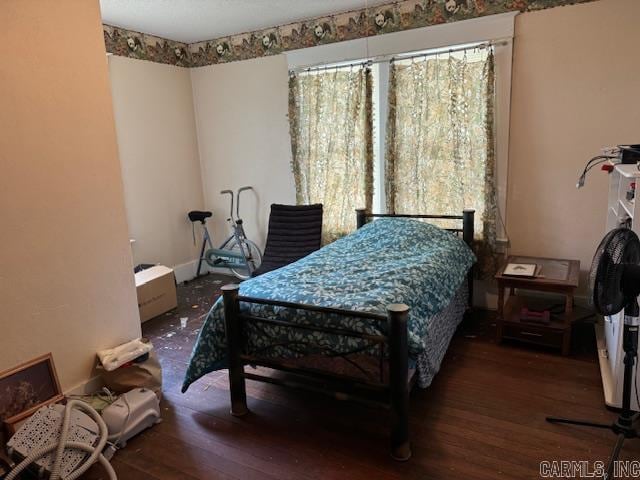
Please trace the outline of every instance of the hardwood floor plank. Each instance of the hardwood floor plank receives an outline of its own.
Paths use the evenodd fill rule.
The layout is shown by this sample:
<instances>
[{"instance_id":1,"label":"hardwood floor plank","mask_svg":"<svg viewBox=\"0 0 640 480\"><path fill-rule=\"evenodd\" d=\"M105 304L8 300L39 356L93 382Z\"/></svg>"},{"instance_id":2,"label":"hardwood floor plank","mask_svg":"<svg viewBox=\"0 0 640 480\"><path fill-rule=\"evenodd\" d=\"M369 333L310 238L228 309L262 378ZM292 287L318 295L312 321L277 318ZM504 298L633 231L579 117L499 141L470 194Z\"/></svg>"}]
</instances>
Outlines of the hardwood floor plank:
<instances>
[{"instance_id":1,"label":"hardwood floor plank","mask_svg":"<svg viewBox=\"0 0 640 480\"><path fill-rule=\"evenodd\" d=\"M163 480L159 477L157 477L145 468L137 468L124 462L117 458L113 458L111 461L112 466L116 472L119 478L124 478L144 480ZM102 467L98 465L93 465L82 478L89 480L108 480L108 476ZM178 477L182 479L186 477Z\"/></svg>"}]
</instances>

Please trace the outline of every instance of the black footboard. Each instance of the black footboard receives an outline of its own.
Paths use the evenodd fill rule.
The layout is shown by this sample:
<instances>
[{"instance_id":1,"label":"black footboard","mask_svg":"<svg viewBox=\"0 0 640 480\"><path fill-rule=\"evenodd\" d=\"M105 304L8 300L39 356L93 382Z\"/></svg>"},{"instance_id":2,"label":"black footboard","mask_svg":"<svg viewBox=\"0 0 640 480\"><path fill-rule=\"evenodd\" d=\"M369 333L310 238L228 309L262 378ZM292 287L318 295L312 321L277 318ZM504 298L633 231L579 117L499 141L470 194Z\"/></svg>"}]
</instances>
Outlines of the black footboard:
<instances>
[{"instance_id":1,"label":"black footboard","mask_svg":"<svg viewBox=\"0 0 640 480\"><path fill-rule=\"evenodd\" d=\"M408 344L407 321L409 309L405 304L392 304L387 307L387 316L383 315L324 307L283 302L240 296L238 284L223 286L224 311L228 348L231 413L236 416L242 416L248 413L246 399L245 380L249 379L309 390L330 395L338 399L358 401L369 405L382 406L391 410L391 455L398 460L408 460L411 456L408 419L409 411ZM294 367L273 359L253 355L246 351L246 340L243 334L244 326L250 322L273 324L294 329L313 330L331 334L349 336L362 339L380 347L381 363L388 357L388 382L372 381L312 368ZM379 324L380 335L373 335L335 327L307 325L278 319L257 317L241 311L240 304L266 304L298 310L305 310L365 319ZM287 372L286 379L245 372L244 365L256 365ZM382 355L386 348L388 355Z\"/></svg>"},{"instance_id":2,"label":"black footboard","mask_svg":"<svg viewBox=\"0 0 640 480\"><path fill-rule=\"evenodd\" d=\"M391 454L394 459L404 461L412 456L409 441L409 394L411 383L409 378L408 337L407 324L409 309L405 304L392 304L387 306L386 315L240 296L238 285L232 284L223 287L225 325L227 338L231 403L231 413L237 417L248 414L245 385L247 379L305 389L329 395L342 400L355 400L366 404L384 407L391 410ZM292 364L250 352L247 346L245 327L252 322L256 324L267 324L289 328L316 331L323 333L357 338L369 343L372 350L378 350L380 372L376 379L355 377L326 370ZM265 318L250 314L248 308L240 308L240 304L262 304L300 311L311 311L348 317L357 317L373 323L376 334L364 333L329 325L313 325L277 318ZM447 229L460 236L471 246L474 236L474 210L465 210L462 215L407 215L373 214L357 209L357 227L361 227L372 217L402 217L462 221L461 227ZM288 373L283 377L266 376L244 371L245 365L256 365ZM473 282L471 271L468 276L469 288L469 306L472 301ZM388 374L384 375L385 363Z\"/></svg>"}]
</instances>

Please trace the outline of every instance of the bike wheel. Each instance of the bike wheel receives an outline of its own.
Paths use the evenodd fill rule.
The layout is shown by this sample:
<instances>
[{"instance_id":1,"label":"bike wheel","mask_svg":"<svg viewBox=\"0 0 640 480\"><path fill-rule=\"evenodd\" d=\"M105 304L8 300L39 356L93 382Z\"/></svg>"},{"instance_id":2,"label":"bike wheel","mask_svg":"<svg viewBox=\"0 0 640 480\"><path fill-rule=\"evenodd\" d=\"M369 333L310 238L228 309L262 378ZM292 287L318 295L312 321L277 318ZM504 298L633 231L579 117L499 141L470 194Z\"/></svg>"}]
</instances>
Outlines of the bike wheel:
<instances>
[{"instance_id":1,"label":"bike wheel","mask_svg":"<svg viewBox=\"0 0 640 480\"><path fill-rule=\"evenodd\" d=\"M248 262L250 266L250 271L245 267L230 267L231 272L239 279L244 280L250 278L252 272L256 270L260 265L262 261L262 254L258 246L250 240L244 240L242 251L241 251L240 247L235 240L229 249L239 253L244 252L248 257Z\"/></svg>"}]
</instances>

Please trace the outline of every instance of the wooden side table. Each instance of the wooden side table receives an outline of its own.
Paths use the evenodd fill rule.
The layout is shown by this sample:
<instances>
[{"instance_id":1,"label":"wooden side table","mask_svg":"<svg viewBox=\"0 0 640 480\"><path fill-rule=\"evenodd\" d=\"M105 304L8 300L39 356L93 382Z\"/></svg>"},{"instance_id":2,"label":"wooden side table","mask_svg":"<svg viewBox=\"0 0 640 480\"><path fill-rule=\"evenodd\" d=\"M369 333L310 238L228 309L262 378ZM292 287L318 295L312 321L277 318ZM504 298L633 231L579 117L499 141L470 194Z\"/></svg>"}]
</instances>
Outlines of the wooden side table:
<instances>
[{"instance_id":1,"label":"wooden side table","mask_svg":"<svg viewBox=\"0 0 640 480\"><path fill-rule=\"evenodd\" d=\"M498 343L507 338L561 349L563 355L568 355L570 350L572 322L579 316L587 316L588 312L582 310L577 313L574 304L574 293L579 283L580 262L576 260L556 259L522 256L509 256L506 263L495 276L498 284L498 302L497 339ZM546 324L523 321L520 316L522 307L540 308L541 302L550 303L546 300L514 294L516 289L522 289L555 293L565 296L563 313L553 315L550 322ZM538 275L532 278L504 275L504 269L508 263L523 263L540 265ZM505 289L510 290L505 301Z\"/></svg>"}]
</instances>

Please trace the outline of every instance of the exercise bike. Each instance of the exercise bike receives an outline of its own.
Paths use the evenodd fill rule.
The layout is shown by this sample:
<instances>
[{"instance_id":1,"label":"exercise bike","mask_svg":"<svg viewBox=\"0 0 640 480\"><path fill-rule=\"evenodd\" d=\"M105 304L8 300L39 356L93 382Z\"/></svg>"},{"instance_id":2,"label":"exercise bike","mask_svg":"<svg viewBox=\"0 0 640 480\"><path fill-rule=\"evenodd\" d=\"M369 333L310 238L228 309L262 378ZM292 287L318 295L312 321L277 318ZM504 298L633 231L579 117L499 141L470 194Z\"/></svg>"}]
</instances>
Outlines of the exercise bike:
<instances>
[{"instance_id":1,"label":"exercise bike","mask_svg":"<svg viewBox=\"0 0 640 480\"><path fill-rule=\"evenodd\" d=\"M203 230L202 245L196 274L196 278L200 277L203 261L212 267L219 268L228 268L238 278L242 280L250 278L253 272L260 266L262 259L262 254L258 246L246 237L243 225L243 221L240 217L240 194L244 191L253 189L250 185L238 189L235 196L236 214L234 218L234 195L232 190L221 190L220 195L230 195L230 214L227 219L231 232L230 236L224 240L218 248L214 248L211 237L207 228L206 219L214 215L209 211L190 211L187 216L192 223L200 222Z\"/></svg>"}]
</instances>

